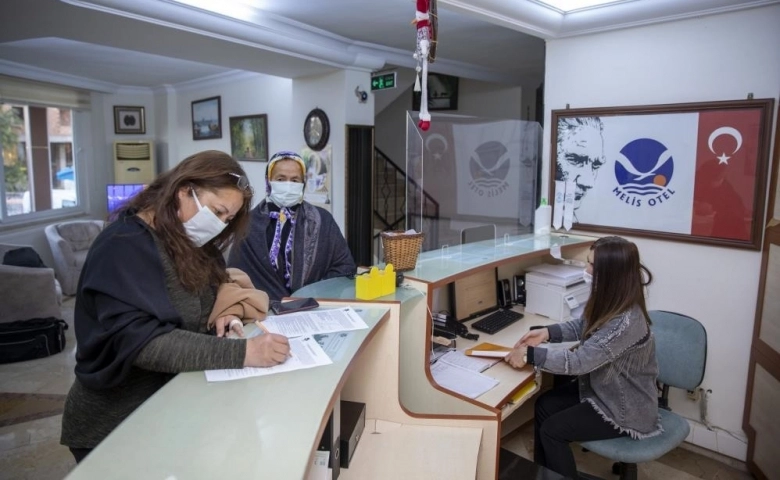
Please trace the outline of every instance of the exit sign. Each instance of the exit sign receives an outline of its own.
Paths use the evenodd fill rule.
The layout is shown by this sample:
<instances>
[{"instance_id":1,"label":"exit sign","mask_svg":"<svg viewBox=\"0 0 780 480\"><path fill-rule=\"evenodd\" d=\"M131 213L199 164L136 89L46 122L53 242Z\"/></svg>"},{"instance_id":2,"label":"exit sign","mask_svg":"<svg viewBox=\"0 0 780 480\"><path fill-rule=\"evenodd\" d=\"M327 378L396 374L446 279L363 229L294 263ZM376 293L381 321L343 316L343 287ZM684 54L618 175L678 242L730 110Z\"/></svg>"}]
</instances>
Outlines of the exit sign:
<instances>
[{"instance_id":1,"label":"exit sign","mask_svg":"<svg viewBox=\"0 0 780 480\"><path fill-rule=\"evenodd\" d=\"M396 72L391 73L373 76L371 78L371 91L388 89L396 87Z\"/></svg>"}]
</instances>

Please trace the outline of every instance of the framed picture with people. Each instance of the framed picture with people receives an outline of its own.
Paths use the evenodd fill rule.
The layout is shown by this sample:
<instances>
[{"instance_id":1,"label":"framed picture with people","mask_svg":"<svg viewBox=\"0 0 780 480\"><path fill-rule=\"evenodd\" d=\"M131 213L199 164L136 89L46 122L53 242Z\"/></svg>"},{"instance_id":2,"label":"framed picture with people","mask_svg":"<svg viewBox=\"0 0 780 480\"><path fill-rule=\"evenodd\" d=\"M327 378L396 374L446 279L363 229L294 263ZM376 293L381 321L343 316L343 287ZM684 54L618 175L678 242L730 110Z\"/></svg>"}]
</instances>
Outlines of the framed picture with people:
<instances>
[{"instance_id":1,"label":"framed picture with people","mask_svg":"<svg viewBox=\"0 0 780 480\"><path fill-rule=\"evenodd\" d=\"M553 110L551 117L551 149L550 196L553 200L553 227L641 236L759 250L760 246L768 173L773 99L743 100L661 105Z\"/></svg>"},{"instance_id":2,"label":"framed picture with people","mask_svg":"<svg viewBox=\"0 0 780 480\"><path fill-rule=\"evenodd\" d=\"M233 117L229 117L231 148L231 156L240 161L268 162L268 118L266 114L258 114L254 115Z\"/></svg>"}]
</instances>

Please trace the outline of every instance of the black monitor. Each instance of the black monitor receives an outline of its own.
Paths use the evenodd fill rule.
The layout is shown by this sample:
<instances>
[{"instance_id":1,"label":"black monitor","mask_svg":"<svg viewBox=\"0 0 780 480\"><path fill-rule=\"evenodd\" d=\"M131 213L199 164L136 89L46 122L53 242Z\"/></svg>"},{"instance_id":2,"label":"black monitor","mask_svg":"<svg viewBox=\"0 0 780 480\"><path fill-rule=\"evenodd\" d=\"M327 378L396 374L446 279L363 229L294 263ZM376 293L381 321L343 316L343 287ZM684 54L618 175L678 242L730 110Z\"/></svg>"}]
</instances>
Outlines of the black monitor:
<instances>
[{"instance_id":1,"label":"black monitor","mask_svg":"<svg viewBox=\"0 0 780 480\"><path fill-rule=\"evenodd\" d=\"M484 269L478 272L468 276L459 278L453 282L452 292L453 294L453 312L456 319L460 321L465 321L498 309L497 280L497 272L495 268L493 269Z\"/></svg>"},{"instance_id":2,"label":"black monitor","mask_svg":"<svg viewBox=\"0 0 780 480\"><path fill-rule=\"evenodd\" d=\"M113 213L121 207L125 203L136 194L145 188L146 185L142 184L107 184L107 206L109 215Z\"/></svg>"}]
</instances>

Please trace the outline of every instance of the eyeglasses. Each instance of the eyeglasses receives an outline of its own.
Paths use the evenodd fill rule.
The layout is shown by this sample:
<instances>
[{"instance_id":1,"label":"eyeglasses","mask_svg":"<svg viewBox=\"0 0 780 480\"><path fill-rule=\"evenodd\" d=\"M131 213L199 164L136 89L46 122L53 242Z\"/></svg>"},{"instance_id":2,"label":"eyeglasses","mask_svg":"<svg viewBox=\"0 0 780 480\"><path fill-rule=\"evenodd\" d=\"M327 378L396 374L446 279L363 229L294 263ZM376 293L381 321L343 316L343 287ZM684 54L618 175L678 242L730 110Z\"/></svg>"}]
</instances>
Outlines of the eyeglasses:
<instances>
[{"instance_id":1,"label":"eyeglasses","mask_svg":"<svg viewBox=\"0 0 780 480\"><path fill-rule=\"evenodd\" d=\"M239 174L230 172L229 175L236 178L236 183L237 187L241 190L246 191L253 195L254 191L253 187L251 186L247 177Z\"/></svg>"}]
</instances>

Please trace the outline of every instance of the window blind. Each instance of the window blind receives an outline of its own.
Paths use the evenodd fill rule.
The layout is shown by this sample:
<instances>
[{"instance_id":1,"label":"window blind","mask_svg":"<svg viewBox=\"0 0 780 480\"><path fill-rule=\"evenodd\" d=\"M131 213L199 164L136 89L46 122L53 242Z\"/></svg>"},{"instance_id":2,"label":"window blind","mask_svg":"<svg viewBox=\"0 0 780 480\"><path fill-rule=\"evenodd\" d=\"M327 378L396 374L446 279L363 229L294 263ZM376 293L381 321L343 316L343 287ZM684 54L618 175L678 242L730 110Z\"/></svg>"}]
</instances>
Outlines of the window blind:
<instances>
[{"instance_id":1,"label":"window blind","mask_svg":"<svg viewBox=\"0 0 780 480\"><path fill-rule=\"evenodd\" d=\"M27 105L63 107L80 110L86 110L90 108L90 92L86 90L9 76L0 75L0 103L19 103Z\"/></svg>"}]
</instances>

